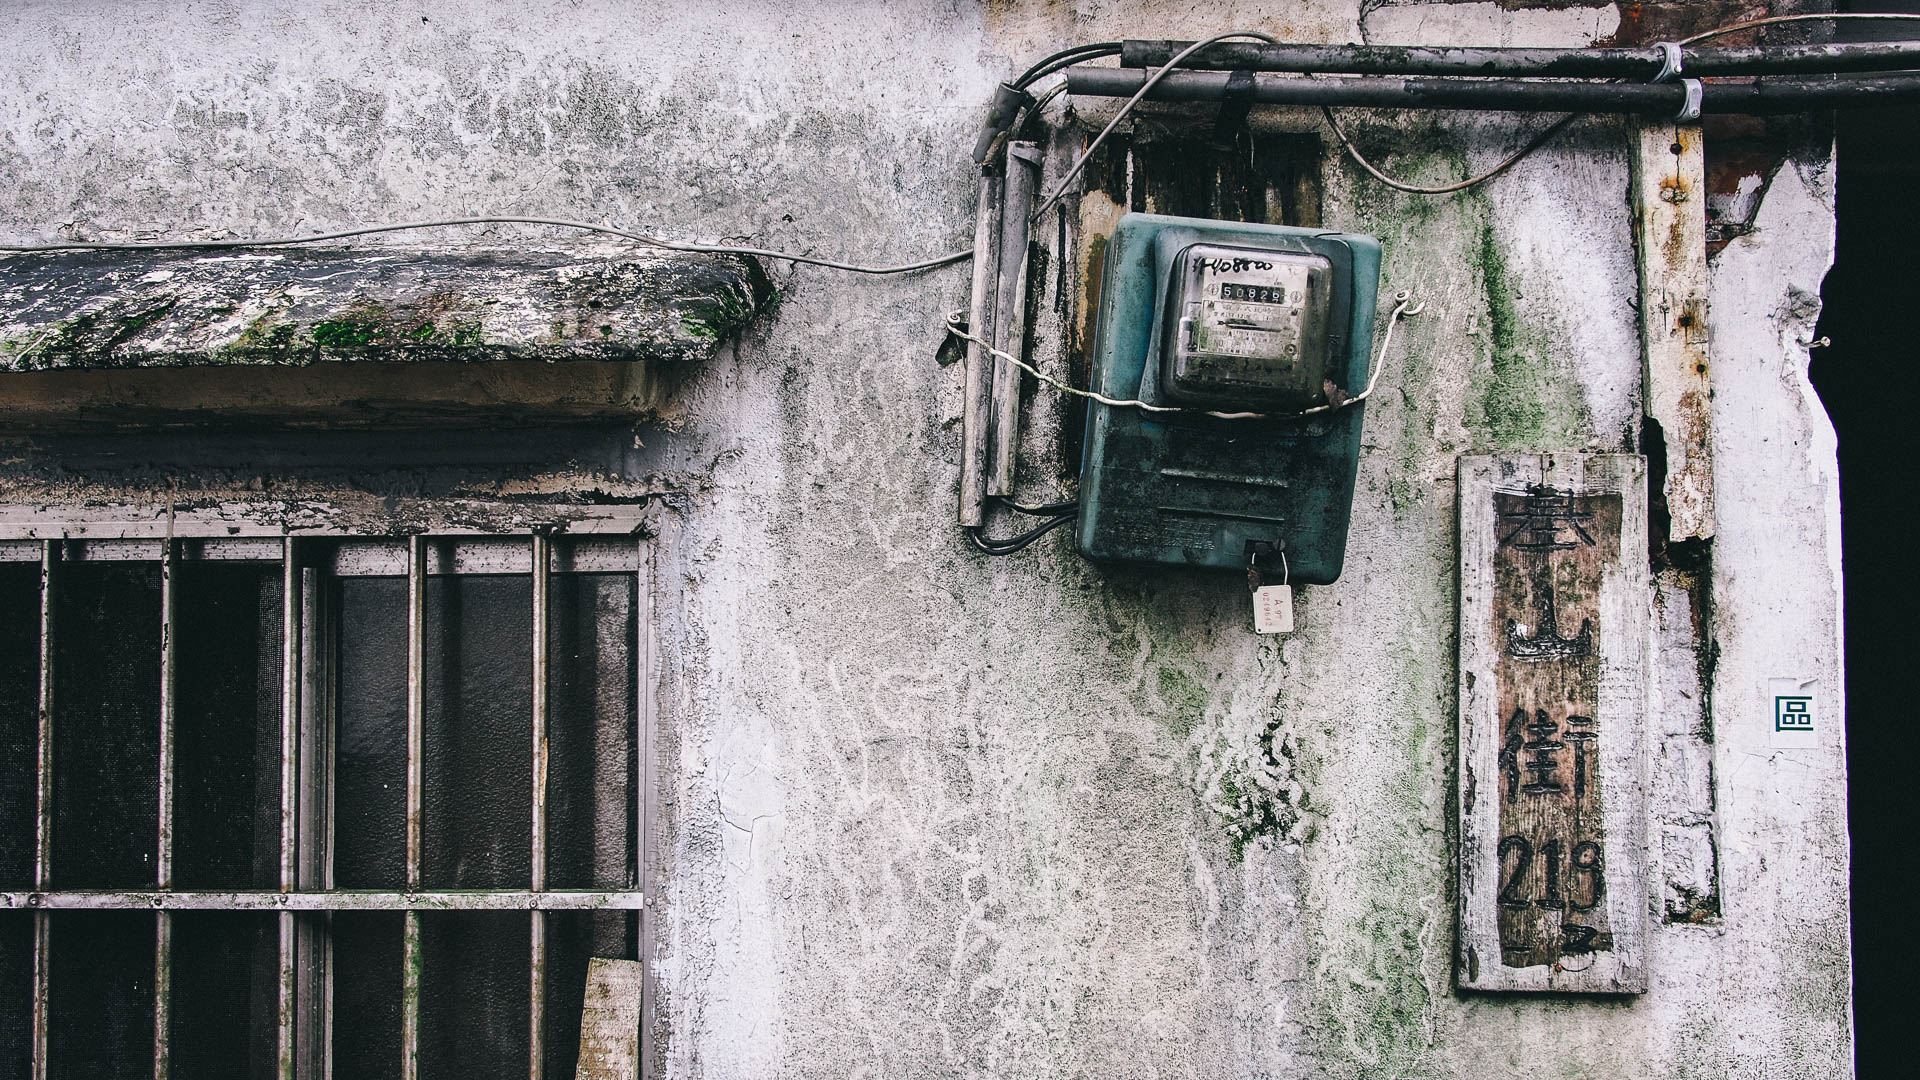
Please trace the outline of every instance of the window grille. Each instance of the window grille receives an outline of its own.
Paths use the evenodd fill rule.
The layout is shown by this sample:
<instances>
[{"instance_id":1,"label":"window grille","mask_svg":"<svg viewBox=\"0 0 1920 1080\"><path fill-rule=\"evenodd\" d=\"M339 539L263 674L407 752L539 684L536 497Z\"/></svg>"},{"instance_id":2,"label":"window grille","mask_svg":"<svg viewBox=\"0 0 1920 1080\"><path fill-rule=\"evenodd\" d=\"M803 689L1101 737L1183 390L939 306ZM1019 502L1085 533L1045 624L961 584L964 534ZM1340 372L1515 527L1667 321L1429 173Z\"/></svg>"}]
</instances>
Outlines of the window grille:
<instances>
[{"instance_id":1,"label":"window grille","mask_svg":"<svg viewBox=\"0 0 1920 1080\"><path fill-rule=\"evenodd\" d=\"M0 1076L125 1075L128 1047L140 1043L155 1077L271 1074L291 1080L335 1076L522 1075L512 1047L534 1080L571 1073L586 955L636 956L642 948L648 760L646 539L616 510L515 536L454 530L396 538L317 532L288 535L210 515L126 523L0 520L0 987ZM503 1036L499 1019L519 1010L525 1025Z\"/></svg>"}]
</instances>

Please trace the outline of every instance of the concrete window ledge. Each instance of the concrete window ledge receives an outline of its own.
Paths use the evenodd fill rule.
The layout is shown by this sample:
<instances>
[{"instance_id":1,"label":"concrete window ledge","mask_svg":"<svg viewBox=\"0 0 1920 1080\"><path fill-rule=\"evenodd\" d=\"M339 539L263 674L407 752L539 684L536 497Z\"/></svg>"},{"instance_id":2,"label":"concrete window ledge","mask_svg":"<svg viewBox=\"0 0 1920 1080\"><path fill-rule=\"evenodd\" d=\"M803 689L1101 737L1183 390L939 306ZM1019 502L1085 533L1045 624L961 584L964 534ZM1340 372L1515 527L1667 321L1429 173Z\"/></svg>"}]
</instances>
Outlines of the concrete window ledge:
<instances>
[{"instance_id":1,"label":"concrete window ledge","mask_svg":"<svg viewBox=\"0 0 1920 1080\"><path fill-rule=\"evenodd\" d=\"M636 417L657 406L663 372L704 361L771 299L772 287L755 261L736 257L652 252L285 248L178 252L105 251L0 257L0 428L87 429L245 423L308 426L486 425Z\"/></svg>"}]
</instances>

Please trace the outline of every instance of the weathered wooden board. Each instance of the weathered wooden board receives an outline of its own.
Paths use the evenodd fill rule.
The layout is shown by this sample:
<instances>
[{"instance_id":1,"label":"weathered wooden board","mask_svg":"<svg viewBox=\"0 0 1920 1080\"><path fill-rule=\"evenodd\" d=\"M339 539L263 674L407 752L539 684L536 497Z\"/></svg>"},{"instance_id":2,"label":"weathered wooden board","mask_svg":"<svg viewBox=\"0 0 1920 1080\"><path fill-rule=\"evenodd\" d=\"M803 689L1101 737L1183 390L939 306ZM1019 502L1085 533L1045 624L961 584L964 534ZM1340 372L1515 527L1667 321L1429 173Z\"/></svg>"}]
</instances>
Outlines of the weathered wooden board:
<instances>
[{"instance_id":1,"label":"weathered wooden board","mask_svg":"<svg viewBox=\"0 0 1920 1080\"><path fill-rule=\"evenodd\" d=\"M567 252L369 248L286 248L270 250L52 253L0 256L0 424L44 427L196 423L242 419L272 423L463 422L632 415L653 406L658 370L705 359L752 317L772 295L765 274L748 258L583 249Z\"/></svg>"},{"instance_id":2,"label":"weathered wooden board","mask_svg":"<svg viewBox=\"0 0 1920 1080\"><path fill-rule=\"evenodd\" d=\"M1713 480L1711 455L1706 186L1701 126L1653 120L1638 122L1630 146L1633 209L1639 288L1640 329L1644 364L1644 414L1660 426L1667 468L1662 491L1670 517L1668 539L1677 540L1712 537L1714 530Z\"/></svg>"},{"instance_id":3,"label":"weathered wooden board","mask_svg":"<svg viewBox=\"0 0 1920 1080\"><path fill-rule=\"evenodd\" d=\"M1455 981L1462 989L1634 993L1646 990L1645 661L1649 616L1645 460L1637 456L1570 453L1461 458L1458 471L1460 508L1460 922Z\"/></svg>"},{"instance_id":4,"label":"weathered wooden board","mask_svg":"<svg viewBox=\"0 0 1920 1080\"><path fill-rule=\"evenodd\" d=\"M642 993L642 962L595 957L588 962L576 1077L580 1080L638 1080L640 1072L640 1021Z\"/></svg>"}]
</instances>

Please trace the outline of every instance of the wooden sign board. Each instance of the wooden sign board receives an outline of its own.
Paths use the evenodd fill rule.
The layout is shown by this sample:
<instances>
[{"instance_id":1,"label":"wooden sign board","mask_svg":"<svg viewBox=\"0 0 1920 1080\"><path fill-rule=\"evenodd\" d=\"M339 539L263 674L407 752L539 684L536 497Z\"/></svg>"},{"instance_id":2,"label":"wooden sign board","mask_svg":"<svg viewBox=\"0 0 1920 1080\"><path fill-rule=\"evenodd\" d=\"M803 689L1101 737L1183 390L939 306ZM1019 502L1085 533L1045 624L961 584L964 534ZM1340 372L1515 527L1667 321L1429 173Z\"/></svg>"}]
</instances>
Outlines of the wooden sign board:
<instances>
[{"instance_id":1,"label":"wooden sign board","mask_svg":"<svg viewBox=\"0 0 1920 1080\"><path fill-rule=\"evenodd\" d=\"M642 962L594 957L588 963L576 1076L580 1080L638 1080L640 1073L640 1036L642 989Z\"/></svg>"},{"instance_id":2,"label":"wooden sign board","mask_svg":"<svg viewBox=\"0 0 1920 1080\"><path fill-rule=\"evenodd\" d=\"M1459 727L1460 903L1456 982L1463 989L1639 994L1646 989L1644 675L1650 605L1644 458L1626 455L1544 454L1462 458L1458 466L1461 558Z\"/></svg>"}]
</instances>

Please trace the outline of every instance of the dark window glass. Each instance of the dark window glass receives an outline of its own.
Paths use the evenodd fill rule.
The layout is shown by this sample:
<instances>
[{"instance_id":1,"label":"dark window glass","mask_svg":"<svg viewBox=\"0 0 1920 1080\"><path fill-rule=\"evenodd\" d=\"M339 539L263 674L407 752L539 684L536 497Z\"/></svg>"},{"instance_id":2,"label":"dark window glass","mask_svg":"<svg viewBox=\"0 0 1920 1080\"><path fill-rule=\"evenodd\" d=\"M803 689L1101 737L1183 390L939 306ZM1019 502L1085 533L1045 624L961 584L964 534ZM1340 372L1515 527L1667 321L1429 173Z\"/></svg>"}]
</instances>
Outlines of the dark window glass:
<instances>
[{"instance_id":1,"label":"dark window glass","mask_svg":"<svg viewBox=\"0 0 1920 1080\"><path fill-rule=\"evenodd\" d=\"M422 1078L506 1078L527 1075L528 1054L530 965L530 914L516 912L434 912L421 915L422 953L420 1060Z\"/></svg>"},{"instance_id":2,"label":"dark window glass","mask_svg":"<svg viewBox=\"0 0 1920 1080\"><path fill-rule=\"evenodd\" d=\"M156 914L148 911L62 911L51 913L48 1033L49 1077L54 1080L151 1076L153 1066L155 942Z\"/></svg>"},{"instance_id":3,"label":"dark window glass","mask_svg":"<svg viewBox=\"0 0 1920 1080\"><path fill-rule=\"evenodd\" d=\"M32 996L34 915L25 911L0 911L0 1080L27 1080L30 1074L31 1056L31 1004Z\"/></svg>"},{"instance_id":4,"label":"dark window glass","mask_svg":"<svg viewBox=\"0 0 1920 1080\"><path fill-rule=\"evenodd\" d=\"M333 948L333 985L332 1048L334 1077L361 1080L391 1080L400 1076L401 1052L401 1002L404 916L399 912L340 912L329 915Z\"/></svg>"},{"instance_id":5,"label":"dark window glass","mask_svg":"<svg viewBox=\"0 0 1920 1080\"><path fill-rule=\"evenodd\" d=\"M279 877L280 726L283 620L281 571L277 565L187 562L176 569L175 887L183 889L277 888Z\"/></svg>"},{"instance_id":6,"label":"dark window glass","mask_svg":"<svg viewBox=\"0 0 1920 1080\"><path fill-rule=\"evenodd\" d=\"M160 581L158 563L77 562L57 568L54 623L53 819L51 877L54 887L64 889L150 888L155 882L158 829L158 743L160 663Z\"/></svg>"},{"instance_id":7,"label":"dark window glass","mask_svg":"<svg viewBox=\"0 0 1920 1080\"><path fill-rule=\"evenodd\" d=\"M407 581L403 578L340 578L337 588L337 676L335 687L337 742L334 847L335 884L341 888L403 888L406 880Z\"/></svg>"},{"instance_id":8,"label":"dark window glass","mask_svg":"<svg viewBox=\"0 0 1920 1080\"><path fill-rule=\"evenodd\" d=\"M171 1076L208 1080L235 1080L272 1076L277 1055L278 918L270 913L180 912L172 916L170 1023L172 1035L170 1049Z\"/></svg>"},{"instance_id":9,"label":"dark window glass","mask_svg":"<svg viewBox=\"0 0 1920 1080\"><path fill-rule=\"evenodd\" d=\"M532 782L531 659L531 578L526 576L429 577L425 598L423 746L423 882L426 888L527 888L530 884Z\"/></svg>"},{"instance_id":10,"label":"dark window glass","mask_svg":"<svg viewBox=\"0 0 1920 1080\"><path fill-rule=\"evenodd\" d=\"M36 782L38 723L40 598L39 593L40 568L37 563L0 563L0 889L33 889L34 855L36 840Z\"/></svg>"},{"instance_id":11,"label":"dark window glass","mask_svg":"<svg viewBox=\"0 0 1920 1080\"><path fill-rule=\"evenodd\" d=\"M635 578L630 574L562 574L551 577L550 661L549 886L553 888L627 888L634 882L632 841L635 817L634 759L637 710Z\"/></svg>"}]
</instances>

